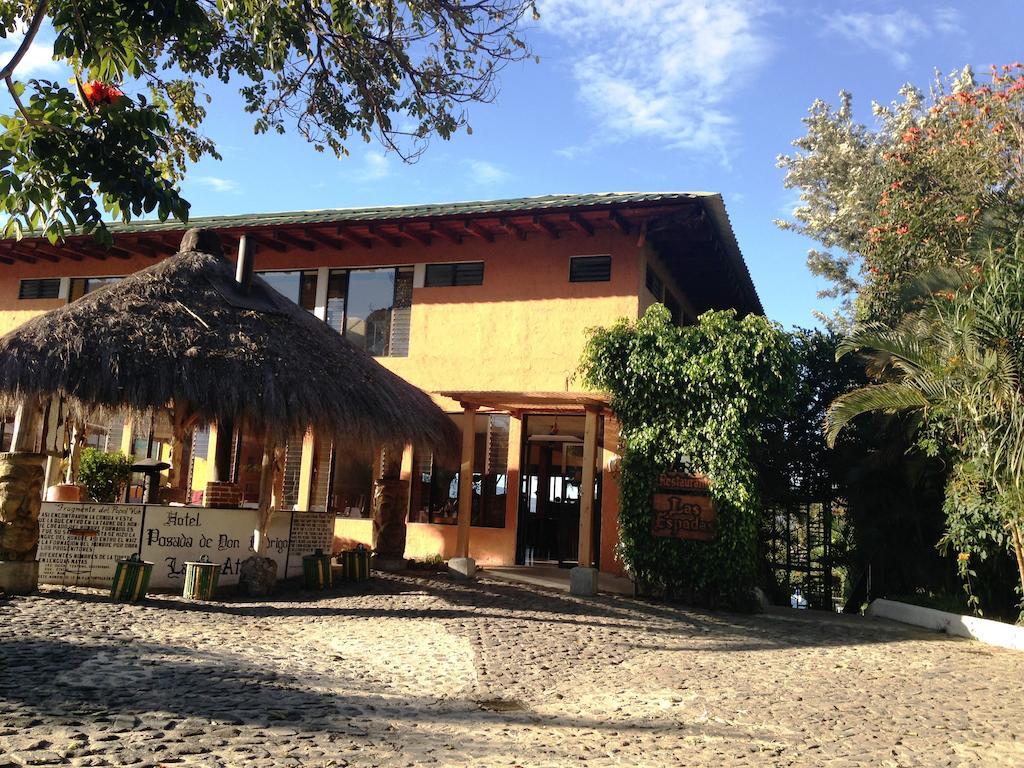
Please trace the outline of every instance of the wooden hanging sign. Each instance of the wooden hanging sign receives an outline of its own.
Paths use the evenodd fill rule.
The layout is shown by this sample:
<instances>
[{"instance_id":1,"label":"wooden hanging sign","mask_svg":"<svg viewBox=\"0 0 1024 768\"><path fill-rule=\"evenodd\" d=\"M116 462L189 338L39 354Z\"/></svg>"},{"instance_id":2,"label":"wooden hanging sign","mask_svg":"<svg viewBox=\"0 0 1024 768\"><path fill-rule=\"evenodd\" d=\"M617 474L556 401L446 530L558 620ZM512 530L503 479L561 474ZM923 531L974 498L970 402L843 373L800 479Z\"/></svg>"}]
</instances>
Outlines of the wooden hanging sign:
<instances>
[{"instance_id":1,"label":"wooden hanging sign","mask_svg":"<svg viewBox=\"0 0 1024 768\"><path fill-rule=\"evenodd\" d=\"M709 481L706 476L692 475L680 472L668 472L659 476L658 487L652 499L652 534L659 537L706 541L714 539L716 527L716 512L709 491Z\"/></svg>"}]
</instances>

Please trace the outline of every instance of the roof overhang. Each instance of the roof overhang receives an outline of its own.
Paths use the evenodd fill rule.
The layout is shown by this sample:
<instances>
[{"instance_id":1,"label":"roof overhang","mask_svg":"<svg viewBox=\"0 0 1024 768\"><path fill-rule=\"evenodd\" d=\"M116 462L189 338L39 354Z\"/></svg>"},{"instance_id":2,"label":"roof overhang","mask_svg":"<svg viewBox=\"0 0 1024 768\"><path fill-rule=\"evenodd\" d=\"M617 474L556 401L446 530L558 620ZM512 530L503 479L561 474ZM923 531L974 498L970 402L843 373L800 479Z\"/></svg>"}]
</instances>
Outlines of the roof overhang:
<instances>
[{"instance_id":1,"label":"roof overhang","mask_svg":"<svg viewBox=\"0 0 1024 768\"><path fill-rule=\"evenodd\" d=\"M601 411L609 408L610 398L603 393L577 392L536 392L514 391L445 391L438 394L458 402L465 408L483 408L491 410L514 413L528 411L551 413L583 413L588 410Z\"/></svg>"},{"instance_id":2,"label":"roof overhang","mask_svg":"<svg viewBox=\"0 0 1024 768\"><path fill-rule=\"evenodd\" d=\"M664 193L614 193L561 195L474 202L366 208L339 209L193 218L189 223L149 221L108 224L115 244L107 249L87 235L73 235L54 245L44 237L30 235L21 240L0 239L0 264L96 260L125 260L137 257L160 259L177 252L185 229L199 227L217 231L226 252L236 250L242 234L259 250L299 254L323 248L364 250L439 244L446 247L466 243L489 244L501 239L560 238L571 233L581 238L612 230L635 239L638 246L648 242L665 262L699 314L706 309L734 307L742 314L763 312L735 238L720 194L704 192L672 192Z\"/></svg>"}]
</instances>

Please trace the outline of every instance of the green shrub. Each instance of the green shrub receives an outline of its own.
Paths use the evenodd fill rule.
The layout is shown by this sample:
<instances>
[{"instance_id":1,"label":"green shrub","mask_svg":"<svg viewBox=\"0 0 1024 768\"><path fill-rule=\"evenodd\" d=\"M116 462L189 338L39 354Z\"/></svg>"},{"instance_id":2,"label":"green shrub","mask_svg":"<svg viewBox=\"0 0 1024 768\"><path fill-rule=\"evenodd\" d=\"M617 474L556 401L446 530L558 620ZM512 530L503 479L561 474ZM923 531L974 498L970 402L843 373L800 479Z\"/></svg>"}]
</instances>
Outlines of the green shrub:
<instances>
[{"instance_id":1,"label":"green shrub","mask_svg":"<svg viewBox=\"0 0 1024 768\"><path fill-rule=\"evenodd\" d=\"M122 453L106 453L93 448L85 448L82 452L78 476L78 483L85 487L89 497L95 502L110 503L120 499L130 478L132 461Z\"/></svg>"}]
</instances>

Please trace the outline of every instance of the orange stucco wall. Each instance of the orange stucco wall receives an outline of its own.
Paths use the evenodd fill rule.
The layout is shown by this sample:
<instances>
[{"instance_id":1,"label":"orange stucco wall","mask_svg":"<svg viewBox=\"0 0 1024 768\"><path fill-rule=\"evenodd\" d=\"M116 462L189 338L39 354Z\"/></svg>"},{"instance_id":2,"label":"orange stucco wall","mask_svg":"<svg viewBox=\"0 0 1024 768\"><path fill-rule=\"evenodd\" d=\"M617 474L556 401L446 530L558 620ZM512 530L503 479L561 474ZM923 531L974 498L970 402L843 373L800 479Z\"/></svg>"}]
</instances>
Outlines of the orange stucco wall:
<instances>
[{"instance_id":1,"label":"orange stucco wall","mask_svg":"<svg viewBox=\"0 0 1024 768\"><path fill-rule=\"evenodd\" d=\"M613 230L598 230L593 236L565 231L558 239L532 232L526 242L510 236L499 237L492 243L467 235L460 246L437 239L430 247L409 241L397 247L376 241L369 250L352 244L340 250L323 247L310 251L295 249L282 253L264 249L257 253L256 270L409 266L426 263L484 260L485 268L483 286L413 289L409 356L380 358L379 362L426 391L471 390L559 391L582 388L574 378L588 328L608 324L621 317L637 317L641 306L644 254L636 246L636 239ZM31 317L63 304L63 300L18 301L19 278L122 276L154 263L152 258L141 256L131 258L0 265L0 333L9 331ZM509 564L515 561L515 493L510 494L505 529L472 528L470 554L482 564ZM410 523L407 556L424 558L437 553L449 558L455 549L455 526ZM606 461L603 472L601 567L612 570L617 510L617 491ZM613 258L610 282L570 283L568 279L570 256L608 254ZM340 540L370 543L370 521L339 518L336 531ZM448 411L458 410L458 405L439 397L437 402Z\"/></svg>"}]
</instances>

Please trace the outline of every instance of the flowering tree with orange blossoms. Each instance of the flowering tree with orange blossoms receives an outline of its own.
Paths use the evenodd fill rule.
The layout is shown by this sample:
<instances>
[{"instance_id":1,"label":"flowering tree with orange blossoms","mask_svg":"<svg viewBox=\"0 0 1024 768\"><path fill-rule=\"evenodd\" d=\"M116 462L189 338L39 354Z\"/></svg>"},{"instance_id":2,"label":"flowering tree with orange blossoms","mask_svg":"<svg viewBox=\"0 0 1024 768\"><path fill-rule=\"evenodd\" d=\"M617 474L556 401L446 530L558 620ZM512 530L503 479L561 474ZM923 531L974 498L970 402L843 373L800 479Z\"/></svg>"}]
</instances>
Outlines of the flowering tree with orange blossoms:
<instances>
[{"instance_id":1,"label":"flowering tree with orange blossoms","mask_svg":"<svg viewBox=\"0 0 1024 768\"><path fill-rule=\"evenodd\" d=\"M785 187L800 190L800 202L789 221L777 221L779 226L808 236L825 246L808 254L810 271L832 283L821 295L842 298L841 310L830 322L843 326L858 320L894 321L906 310L905 289L921 272L938 265L968 266L973 241L980 230L983 210L995 200L1020 201L1024 194L1024 65L1016 63L992 69L990 81L981 86L969 68L947 78L937 77L927 96L910 85L900 91L900 100L888 106L872 105L879 126L873 130L854 122L851 95L843 92L838 109L816 100L805 119L807 134L794 142L797 153L780 156L778 165L786 170Z\"/></svg>"}]
</instances>

